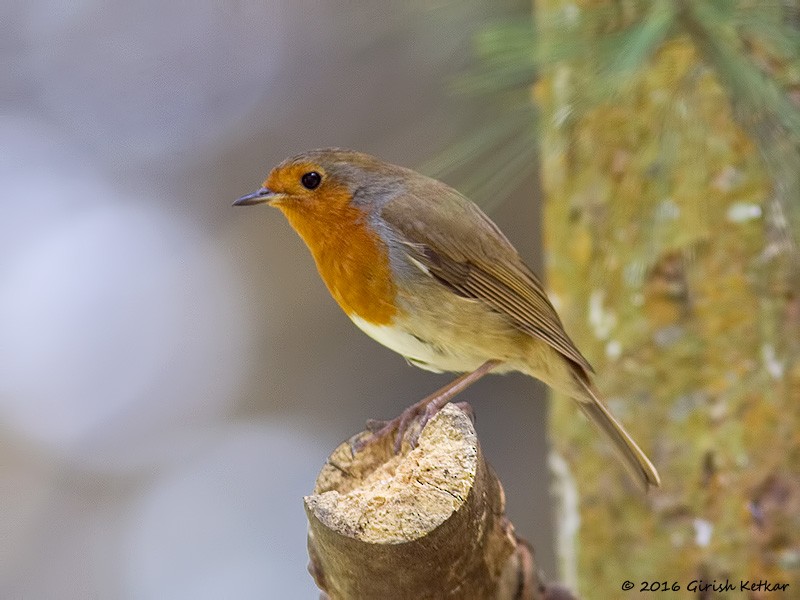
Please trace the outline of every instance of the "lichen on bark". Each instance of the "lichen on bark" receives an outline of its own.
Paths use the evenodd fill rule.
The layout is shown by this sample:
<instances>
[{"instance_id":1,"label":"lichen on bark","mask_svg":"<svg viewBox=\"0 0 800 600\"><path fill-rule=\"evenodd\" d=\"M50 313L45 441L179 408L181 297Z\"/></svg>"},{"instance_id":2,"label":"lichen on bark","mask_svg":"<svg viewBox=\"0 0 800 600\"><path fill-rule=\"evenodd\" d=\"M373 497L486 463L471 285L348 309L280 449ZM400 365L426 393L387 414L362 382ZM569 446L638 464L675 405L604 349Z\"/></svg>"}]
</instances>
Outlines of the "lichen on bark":
<instances>
[{"instance_id":1,"label":"lichen on bark","mask_svg":"<svg viewBox=\"0 0 800 600\"><path fill-rule=\"evenodd\" d=\"M551 430L555 452L564 457L577 487L580 522L575 545L580 594L603 599L627 580L660 579L686 584L693 579L767 579L800 588L800 304L797 248L775 236L775 182L752 135L733 110L728 90L687 34L664 41L642 70L610 97L600 102L588 101L585 87L597 77L591 59L566 61L544 72L534 91L543 123L541 143L548 286L567 329L598 372L597 384L611 408L648 453L660 471L663 487L644 497L612 463L611 449L562 397L553 402ZM537 2L538 14L564 9L566 2Z\"/></svg>"}]
</instances>

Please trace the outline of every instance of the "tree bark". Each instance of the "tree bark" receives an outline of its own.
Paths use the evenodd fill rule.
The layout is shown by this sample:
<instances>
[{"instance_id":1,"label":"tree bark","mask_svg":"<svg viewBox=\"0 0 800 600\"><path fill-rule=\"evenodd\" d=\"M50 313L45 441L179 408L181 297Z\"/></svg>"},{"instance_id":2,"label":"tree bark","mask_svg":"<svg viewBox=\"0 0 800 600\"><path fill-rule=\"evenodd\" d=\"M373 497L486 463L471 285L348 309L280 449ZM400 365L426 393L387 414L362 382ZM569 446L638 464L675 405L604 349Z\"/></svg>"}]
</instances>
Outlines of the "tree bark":
<instances>
[{"instance_id":1,"label":"tree bark","mask_svg":"<svg viewBox=\"0 0 800 600\"><path fill-rule=\"evenodd\" d=\"M336 448L319 474L313 494L304 498L309 524L309 569L324 596L335 600L429 598L524 600L571 598L560 588L541 585L530 546L518 537L504 513L505 501L502 487L490 467L485 463L471 420L462 409L448 404L422 429L415 449L405 442L399 455L393 452L393 439L387 438L352 454L352 443L369 433L364 432Z\"/></svg>"},{"instance_id":2,"label":"tree bark","mask_svg":"<svg viewBox=\"0 0 800 600\"><path fill-rule=\"evenodd\" d=\"M751 580L790 584L787 597L800 594L800 303L797 251L780 236L783 221L773 200L777 192L750 132L738 122L727 91L689 34L665 41L641 72L630 74L616 95L598 103L591 98L603 67L587 56L555 66L542 76L535 92L543 112L542 156L545 193L545 245L549 254L547 280L567 329L596 368L598 385L612 409L650 456L662 475L662 487L644 498L630 487L622 470L608 467L611 451L563 397L553 402L552 427L563 509L559 535L562 576L588 598L623 597L619 587L628 580L677 583L685 594L692 579L735 583ZM571 9L577 21L590 9L608 3L543 0L536 3L540 17ZM625 15L621 8L646 7L651 3L617 3L607 22L585 27L588 35L607 35Z\"/></svg>"}]
</instances>

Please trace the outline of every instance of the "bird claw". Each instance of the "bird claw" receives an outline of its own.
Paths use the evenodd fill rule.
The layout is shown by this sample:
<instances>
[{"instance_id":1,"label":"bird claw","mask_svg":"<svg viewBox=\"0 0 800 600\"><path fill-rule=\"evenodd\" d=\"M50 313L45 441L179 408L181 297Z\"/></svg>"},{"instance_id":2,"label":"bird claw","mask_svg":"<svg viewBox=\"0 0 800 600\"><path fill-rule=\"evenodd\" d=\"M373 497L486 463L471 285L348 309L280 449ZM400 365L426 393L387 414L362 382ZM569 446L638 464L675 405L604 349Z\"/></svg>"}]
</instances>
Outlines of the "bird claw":
<instances>
[{"instance_id":1,"label":"bird claw","mask_svg":"<svg viewBox=\"0 0 800 600\"><path fill-rule=\"evenodd\" d=\"M431 405L427 404L423 405L418 403L407 408L397 417L389 421L383 420L371 419L366 422L366 429L369 433L351 443L351 450L354 455L368 447L381 441L391 434L394 434L393 452L399 454L406 435L415 420L419 421L419 429L407 438L411 449L415 448L421 431L430 419L438 410L431 410Z\"/></svg>"},{"instance_id":2,"label":"bird claw","mask_svg":"<svg viewBox=\"0 0 800 600\"><path fill-rule=\"evenodd\" d=\"M394 448L395 454L399 454L401 450L403 441L412 423L416 420L419 426L407 439L411 449L416 447L420 434L430 419L458 393L482 377L500 364L499 360L492 359L487 361L476 370L464 374L449 384L404 410L398 417L389 421L368 420L366 427L368 434L351 443L351 450L354 455L367 447L385 438L395 431ZM464 402L456 405L463 409L474 423L474 413L471 407Z\"/></svg>"},{"instance_id":3,"label":"bird claw","mask_svg":"<svg viewBox=\"0 0 800 600\"><path fill-rule=\"evenodd\" d=\"M394 433L394 439L393 450L395 454L399 454L402 448L402 443L415 420L418 425L412 433L406 437L410 449L416 448L421 434L426 425L442 408L437 402L420 402L407 408L397 417L391 420L385 420L369 419L366 423L366 430L368 434L360 437L351 443L351 453L355 455L370 446L383 440L389 435ZM475 412L471 405L466 402L453 403L468 416L473 424L475 423Z\"/></svg>"},{"instance_id":4,"label":"bird claw","mask_svg":"<svg viewBox=\"0 0 800 600\"><path fill-rule=\"evenodd\" d=\"M371 420L367 422L366 429L366 434L360 436L350 444L351 448L351 452L353 456L363 451L368 447L380 442L393 432L398 426L397 419L390 421ZM402 443L402 434L398 433L396 437L394 452L398 453L399 451L397 439Z\"/></svg>"},{"instance_id":5,"label":"bird claw","mask_svg":"<svg viewBox=\"0 0 800 600\"><path fill-rule=\"evenodd\" d=\"M443 407L435 403L431 403L426 406L424 411L419 417L419 427L409 437L409 444L412 449L416 447L420 436L425 427L428 423ZM475 414L474 410L470 404L466 402L452 403L463 411L474 425L475 421Z\"/></svg>"}]
</instances>

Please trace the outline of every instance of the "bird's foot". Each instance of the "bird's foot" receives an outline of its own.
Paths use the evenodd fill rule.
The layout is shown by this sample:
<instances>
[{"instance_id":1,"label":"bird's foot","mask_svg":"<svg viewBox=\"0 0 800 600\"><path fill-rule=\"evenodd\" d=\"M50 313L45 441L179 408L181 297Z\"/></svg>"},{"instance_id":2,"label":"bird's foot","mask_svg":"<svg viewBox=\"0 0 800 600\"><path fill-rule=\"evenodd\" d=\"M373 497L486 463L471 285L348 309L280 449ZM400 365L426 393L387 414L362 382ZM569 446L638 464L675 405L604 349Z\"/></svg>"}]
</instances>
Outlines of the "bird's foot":
<instances>
[{"instance_id":1,"label":"bird's foot","mask_svg":"<svg viewBox=\"0 0 800 600\"><path fill-rule=\"evenodd\" d=\"M395 432L394 449L395 454L399 453L402 447L403 440L410 426L415 420L419 420L419 428L408 440L413 449L421 432L429 420L454 397L500 364L499 360L492 359L485 362L474 371L462 375L453 381L422 400L404 410L398 417L389 421L381 421L371 420L367 422L367 429L370 433L351 443L351 451L355 454ZM474 412L468 405L460 404L474 422Z\"/></svg>"},{"instance_id":2,"label":"bird's foot","mask_svg":"<svg viewBox=\"0 0 800 600\"><path fill-rule=\"evenodd\" d=\"M448 403L440 404L432 402L426 406L424 411L419 418L419 426L414 432L409 435L409 444L412 449L416 447L420 436L427 423ZM475 423L475 414L474 410L470 404L466 402L458 402L453 404L464 412L473 424Z\"/></svg>"},{"instance_id":3,"label":"bird's foot","mask_svg":"<svg viewBox=\"0 0 800 600\"><path fill-rule=\"evenodd\" d=\"M428 410L431 404L428 398L407 408L397 417L391 420L385 421L370 419L366 424L366 428L369 434L354 441L351 445L353 455L393 434L394 436L394 443L393 447L395 454L399 453L402 447L403 440L411 425L418 419L420 420L420 431L438 409L429 415ZM412 448L416 446L418 434L409 439Z\"/></svg>"},{"instance_id":4,"label":"bird's foot","mask_svg":"<svg viewBox=\"0 0 800 600\"><path fill-rule=\"evenodd\" d=\"M411 449L416 447L422 431L430 420L441 410L446 403L426 402L422 401L405 409L398 417L388 421L371 419L366 424L366 430L370 433L351 443L351 449L354 455L369 446L382 440L388 436L394 434L394 443L393 448L395 455L400 452L404 440L412 425L416 422L415 431L409 435L407 440ZM475 412L468 402L460 402L454 404L465 412L472 422L475 423Z\"/></svg>"}]
</instances>

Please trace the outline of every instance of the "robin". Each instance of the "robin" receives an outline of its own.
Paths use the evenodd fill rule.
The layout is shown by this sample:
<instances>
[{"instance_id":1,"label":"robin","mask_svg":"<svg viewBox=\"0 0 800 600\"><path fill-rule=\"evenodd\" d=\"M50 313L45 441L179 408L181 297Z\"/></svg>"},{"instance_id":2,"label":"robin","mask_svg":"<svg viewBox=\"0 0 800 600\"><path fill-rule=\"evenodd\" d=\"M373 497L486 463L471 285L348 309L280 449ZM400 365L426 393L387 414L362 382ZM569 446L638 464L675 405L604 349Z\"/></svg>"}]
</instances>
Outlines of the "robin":
<instances>
[{"instance_id":1,"label":"robin","mask_svg":"<svg viewBox=\"0 0 800 600\"><path fill-rule=\"evenodd\" d=\"M573 398L583 413L610 438L624 465L644 489L661 484L655 466L603 404L592 382L593 369L569 338L539 279L524 263L504 234L477 206L453 188L406 168L392 165L370 155L343 149L316 149L287 159L273 169L260 189L233 202L237 206L265 203L280 209L309 248L329 292L353 322L370 337L402 355L410 363L429 371L463 373L458 379L406 410L374 434L378 437L397 431L398 441L414 416L429 418L458 393L488 373L522 372Z\"/></svg>"}]
</instances>

